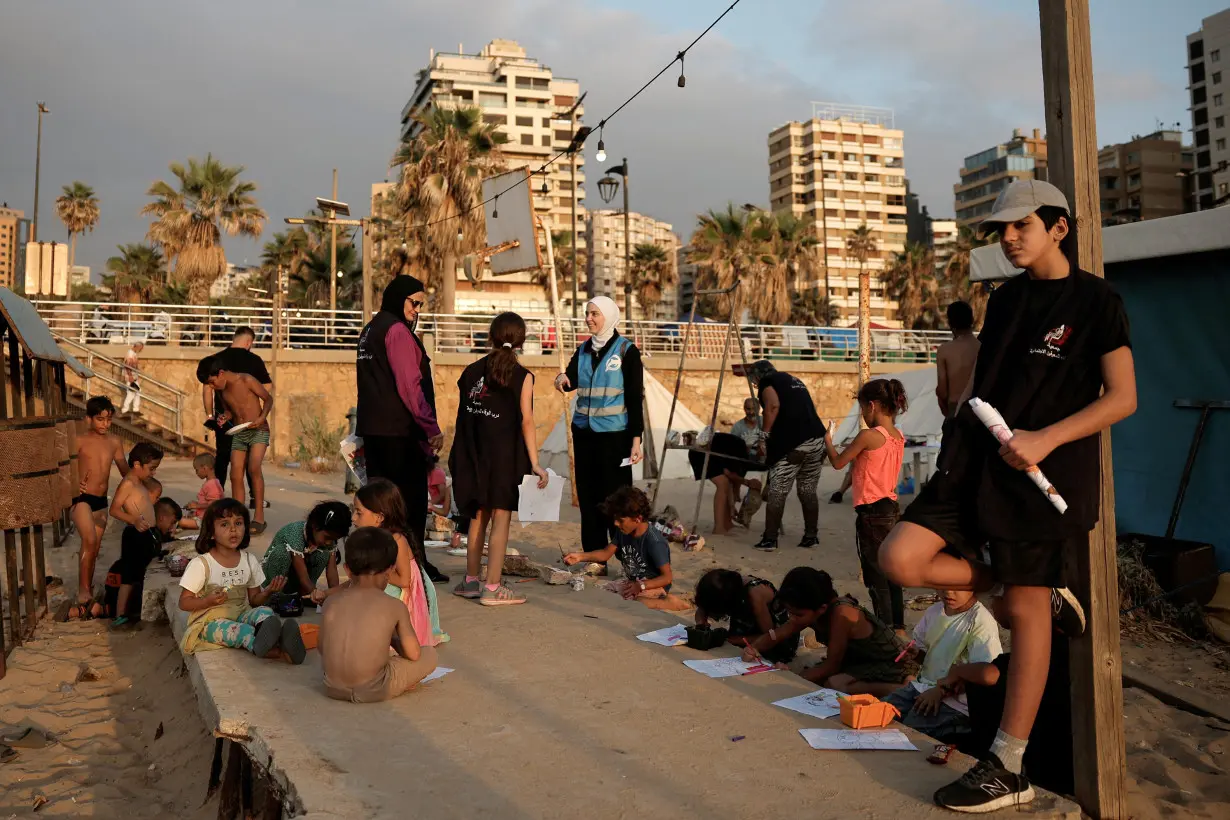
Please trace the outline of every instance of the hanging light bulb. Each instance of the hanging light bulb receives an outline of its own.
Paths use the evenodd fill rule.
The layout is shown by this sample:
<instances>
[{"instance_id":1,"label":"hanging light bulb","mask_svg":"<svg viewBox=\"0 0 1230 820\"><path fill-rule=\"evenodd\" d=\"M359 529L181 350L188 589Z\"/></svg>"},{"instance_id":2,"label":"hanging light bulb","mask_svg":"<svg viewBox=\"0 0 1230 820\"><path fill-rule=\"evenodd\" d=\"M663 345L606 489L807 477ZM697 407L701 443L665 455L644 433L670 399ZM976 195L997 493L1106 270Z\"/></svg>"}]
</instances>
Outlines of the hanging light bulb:
<instances>
[{"instance_id":1,"label":"hanging light bulb","mask_svg":"<svg viewBox=\"0 0 1230 820\"><path fill-rule=\"evenodd\" d=\"M682 51L678 53L677 58L680 62L681 68L681 72L677 82L678 88L684 88L686 85L686 78L684 75L684 62L685 52Z\"/></svg>"},{"instance_id":2,"label":"hanging light bulb","mask_svg":"<svg viewBox=\"0 0 1230 820\"><path fill-rule=\"evenodd\" d=\"M603 140L600 139L598 143L598 149L595 158L600 163L606 161L607 157Z\"/></svg>"},{"instance_id":3,"label":"hanging light bulb","mask_svg":"<svg viewBox=\"0 0 1230 820\"><path fill-rule=\"evenodd\" d=\"M498 208L498 195L495 196L494 203L492 219L499 219Z\"/></svg>"},{"instance_id":4,"label":"hanging light bulb","mask_svg":"<svg viewBox=\"0 0 1230 820\"><path fill-rule=\"evenodd\" d=\"M457 232L456 238L459 243L464 240L463 232L460 227Z\"/></svg>"},{"instance_id":5,"label":"hanging light bulb","mask_svg":"<svg viewBox=\"0 0 1230 820\"><path fill-rule=\"evenodd\" d=\"M544 178L541 188L541 194L545 196L549 194L548 183Z\"/></svg>"}]
</instances>

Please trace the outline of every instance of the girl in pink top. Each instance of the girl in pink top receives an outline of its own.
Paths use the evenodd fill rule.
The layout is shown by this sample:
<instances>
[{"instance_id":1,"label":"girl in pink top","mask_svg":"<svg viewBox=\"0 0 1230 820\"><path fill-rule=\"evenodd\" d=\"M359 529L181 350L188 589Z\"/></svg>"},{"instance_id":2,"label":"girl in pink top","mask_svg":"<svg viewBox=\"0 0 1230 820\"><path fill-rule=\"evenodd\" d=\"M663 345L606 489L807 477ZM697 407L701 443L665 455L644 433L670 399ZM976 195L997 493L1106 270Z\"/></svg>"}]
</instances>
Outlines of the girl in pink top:
<instances>
[{"instance_id":1,"label":"girl in pink top","mask_svg":"<svg viewBox=\"0 0 1230 820\"><path fill-rule=\"evenodd\" d=\"M191 514L184 517L179 523L180 529L199 529L201 517L210 504L224 497L224 490L221 484L214 474L214 457L207 454L198 454L193 460L193 467L196 474L204 482L194 502L189 502L186 508Z\"/></svg>"},{"instance_id":2,"label":"girl in pink top","mask_svg":"<svg viewBox=\"0 0 1230 820\"><path fill-rule=\"evenodd\" d=\"M904 633L904 609L902 588L890 583L878 564L878 551L882 542L896 524L900 515L896 490L904 453L904 436L895 426L895 417L907 409L907 396L901 381L894 379L876 379L865 383L857 395L863 419L868 429L862 430L845 450L838 453L832 442L833 424L829 424L824 443L833 468L840 470L853 460L852 485L856 515L856 541L864 581L870 595L876 617L894 629Z\"/></svg>"}]
</instances>

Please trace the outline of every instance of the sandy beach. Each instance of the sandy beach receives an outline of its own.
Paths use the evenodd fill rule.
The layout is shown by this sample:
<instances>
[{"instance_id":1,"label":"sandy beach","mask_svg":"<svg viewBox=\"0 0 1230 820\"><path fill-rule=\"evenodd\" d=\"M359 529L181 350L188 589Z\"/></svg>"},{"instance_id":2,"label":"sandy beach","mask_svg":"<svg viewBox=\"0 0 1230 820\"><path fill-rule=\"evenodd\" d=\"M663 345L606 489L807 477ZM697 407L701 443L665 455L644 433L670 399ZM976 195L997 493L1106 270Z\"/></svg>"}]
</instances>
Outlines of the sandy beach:
<instances>
[{"instance_id":1,"label":"sandy beach","mask_svg":"<svg viewBox=\"0 0 1230 820\"><path fill-rule=\"evenodd\" d=\"M9 675L0 685L0 723L19 724L27 720L58 735L59 743L39 750L21 750L14 761L0 765L0 817L31 815L40 797L47 799L38 816L83 817L205 817L217 814L214 804L203 805L212 744L198 713L179 653L165 624L144 624L129 632L110 632L102 621L41 625L35 640L15 651L9 660ZM1132 811L1135 818L1223 817L1230 813L1230 780L1226 756L1230 751L1230 726L1168 707L1140 690L1125 690L1125 718ZM826 502L841 476L826 469L821 480L820 548L805 551L794 546L803 533L798 501L790 500L779 552L767 554L752 549L763 520L761 512L751 531L737 530L729 536L711 536L711 495L707 492L701 506L700 530L706 537L706 549L697 553L672 552L678 592L688 593L706 570L720 566L778 581L791 567L806 564L829 571L840 590L863 598L853 544L853 512L848 503L832 506ZM1162 677L1183 681L1220 699L1226 696L1226 655L1202 647L1124 640L1125 665L1134 661ZM341 497L341 474L316 475L274 467L267 472L270 488L269 532L253 541L253 551L262 553L276 527L300 517L315 501ZM577 537L577 512L565 503L563 523L514 526L511 545L543 564L558 564L560 547L569 548ZM168 495L182 501L194 496L198 485L187 462L166 460L158 473ZM696 501L696 484L689 481L664 482L658 507L670 502L689 524ZM64 547L48 550L48 571L71 584L75 577L77 538L71 535ZM111 525L105 539L98 578L118 553L119 526ZM463 559L433 550L431 559L450 575L463 571ZM517 615L532 624L536 581L518 586L531 600ZM523 667L504 670L509 677L539 675L528 652ZM823 653L823 648L805 648L799 663L814 663ZM665 755L687 755L687 738L662 750ZM914 622L926 606L921 603L906 614ZM593 641L613 640L605 632L594 632ZM453 641L466 641L464 632L453 630ZM926 590L912 590L906 596L923 596Z\"/></svg>"}]
</instances>

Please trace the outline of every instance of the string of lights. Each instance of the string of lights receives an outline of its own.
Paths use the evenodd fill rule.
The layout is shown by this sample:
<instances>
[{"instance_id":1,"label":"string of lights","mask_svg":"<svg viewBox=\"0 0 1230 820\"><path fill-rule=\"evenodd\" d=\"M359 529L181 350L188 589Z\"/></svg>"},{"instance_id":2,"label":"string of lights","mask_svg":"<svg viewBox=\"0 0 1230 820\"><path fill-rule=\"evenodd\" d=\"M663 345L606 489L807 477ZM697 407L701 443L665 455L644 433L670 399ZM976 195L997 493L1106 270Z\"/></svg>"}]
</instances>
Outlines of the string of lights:
<instances>
[{"instance_id":1,"label":"string of lights","mask_svg":"<svg viewBox=\"0 0 1230 820\"><path fill-rule=\"evenodd\" d=\"M606 158L603 131L607 124L668 71L677 61L680 65L680 73L677 83L678 87L684 88L686 84L683 68L685 55L742 1L734 0L731 4L667 64L613 111L600 120L597 128L599 137L596 160L602 163ZM498 218L498 198L526 182L536 174L546 174L547 169L562 158L568 156L582 148L592 129L583 128L578 131L569 147L556 153L536 170L488 198L457 213L404 228L407 232L424 229L460 218L494 201L493 218ZM544 177L543 187L546 194L546 183Z\"/></svg>"}]
</instances>

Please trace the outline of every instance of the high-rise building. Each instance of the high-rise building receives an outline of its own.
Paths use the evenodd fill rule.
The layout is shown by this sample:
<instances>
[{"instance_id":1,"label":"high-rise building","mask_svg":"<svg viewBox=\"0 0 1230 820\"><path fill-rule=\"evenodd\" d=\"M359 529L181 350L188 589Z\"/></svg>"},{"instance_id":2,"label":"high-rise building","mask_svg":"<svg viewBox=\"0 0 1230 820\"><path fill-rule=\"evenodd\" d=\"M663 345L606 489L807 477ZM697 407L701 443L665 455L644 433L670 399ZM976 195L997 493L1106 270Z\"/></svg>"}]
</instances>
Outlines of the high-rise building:
<instances>
[{"instance_id":1,"label":"high-rise building","mask_svg":"<svg viewBox=\"0 0 1230 820\"><path fill-rule=\"evenodd\" d=\"M956 221L960 227L973 227L989 214L997 195L1011 183L1019 179L1046 179L1047 144L1039 129L1033 129L1031 137L1025 137L1020 129L1015 129L1011 140L967 157L960 171L961 182L954 185Z\"/></svg>"},{"instance_id":2,"label":"high-rise building","mask_svg":"<svg viewBox=\"0 0 1230 820\"><path fill-rule=\"evenodd\" d=\"M871 321L886 326L897 326L896 303L886 297L882 271L896 255L904 250L907 232L902 130L895 129L893 110L813 102L812 118L805 122L790 122L772 131L768 137L770 203L773 214L790 213L812 224L825 249L824 265L831 289L828 299L838 312L842 324L858 320L858 262L847 252L847 238L864 223L870 229L877 248L865 262L872 273ZM825 282L823 271L807 286L823 289Z\"/></svg>"},{"instance_id":3,"label":"high-rise building","mask_svg":"<svg viewBox=\"0 0 1230 820\"><path fill-rule=\"evenodd\" d=\"M401 138L412 138L421 129L414 116L433 107L478 107L486 123L496 126L510 140L500 148L508 169L527 168L535 171L570 145L574 131L580 129L585 108L578 106L571 120L567 117L581 92L578 80L554 76L551 68L529 57L516 41L495 38L475 54L465 54L460 44L456 53L431 51L428 66L418 72L417 85L401 113ZM579 151L574 158L562 157L551 165L545 177L536 174L530 182L535 213L545 218L553 232L571 231L574 202L576 209L576 235L585 236L584 157ZM479 290L468 281L459 267L455 310L517 310L525 312L547 312L550 308L543 287L534 284L534 271L484 279ZM575 158L575 190L572 162Z\"/></svg>"},{"instance_id":4,"label":"high-rise building","mask_svg":"<svg viewBox=\"0 0 1230 820\"><path fill-rule=\"evenodd\" d=\"M580 128L584 111L583 106L575 111L575 123L565 118L581 93L578 80L554 76L551 68L527 56L525 50L514 40L494 39L477 54L449 53L432 51L428 66L419 72L417 85L401 113L402 139L411 138L421 129L414 116L433 107L478 107L485 122L495 126L510 139L501 149L509 169L529 167L535 170L570 145L574 129ZM536 213L550 216L553 230L570 230L573 199L577 200L578 234L582 231L583 210L584 157L578 152L575 192L568 158L562 158L551 165L546 175L547 193L542 194L542 176L533 179L533 199Z\"/></svg>"},{"instance_id":5,"label":"high-rise building","mask_svg":"<svg viewBox=\"0 0 1230 820\"><path fill-rule=\"evenodd\" d=\"M623 294L625 281L625 232L623 211L604 209L589 212L586 225L585 245L588 249L587 268L588 296L607 295L616 301L622 309L624 304ZM680 240L669 224L635 212L629 212L629 225L631 254L635 254L638 244L652 244L661 247L666 255L666 262L676 272ZM679 310L679 290L673 287L663 289L662 299L648 317L644 314L634 282L632 299L634 316L625 318L660 320L675 320Z\"/></svg>"},{"instance_id":6,"label":"high-rise building","mask_svg":"<svg viewBox=\"0 0 1230 820\"><path fill-rule=\"evenodd\" d=\"M25 238L28 234L28 221L24 219L24 211L9 208L7 202L0 206L0 286L12 289L21 287L23 278L19 275L24 268L24 250Z\"/></svg>"},{"instance_id":7,"label":"high-rise building","mask_svg":"<svg viewBox=\"0 0 1230 820\"><path fill-rule=\"evenodd\" d=\"M955 220L947 219L929 219L929 237L928 241L933 253L936 269L941 271L955 252L960 230Z\"/></svg>"},{"instance_id":8,"label":"high-rise building","mask_svg":"<svg viewBox=\"0 0 1230 820\"><path fill-rule=\"evenodd\" d=\"M1230 8L1203 20L1201 30L1187 36L1189 84L1194 142L1194 193L1197 210L1209 209L1230 202L1230 149L1227 144L1230 134L1226 121L1228 110L1225 98L1230 90L1230 76L1223 80L1223 74L1230 65Z\"/></svg>"},{"instance_id":9,"label":"high-rise building","mask_svg":"<svg viewBox=\"0 0 1230 820\"><path fill-rule=\"evenodd\" d=\"M690 246L683 246L678 249L677 254L678 290L677 296L678 308L681 317L690 313L695 296L697 277L697 267L689 258Z\"/></svg>"},{"instance_id":10,"label":"high-rise building","mask_svg":"<svg viewBox=\"0 0 1230 820\"><path fill-rule=\"evenodd\" d=\"M1162 130L1142 137L1136 137L1130 142L1103 147L1099 152L1099 192L1101 217L1104 225L1122 224L1184 213L1193 209L1186 179L1193 169L1193 152L1182 145L1182 133L1177 130Z\"/></svg>"}]
</instances>

